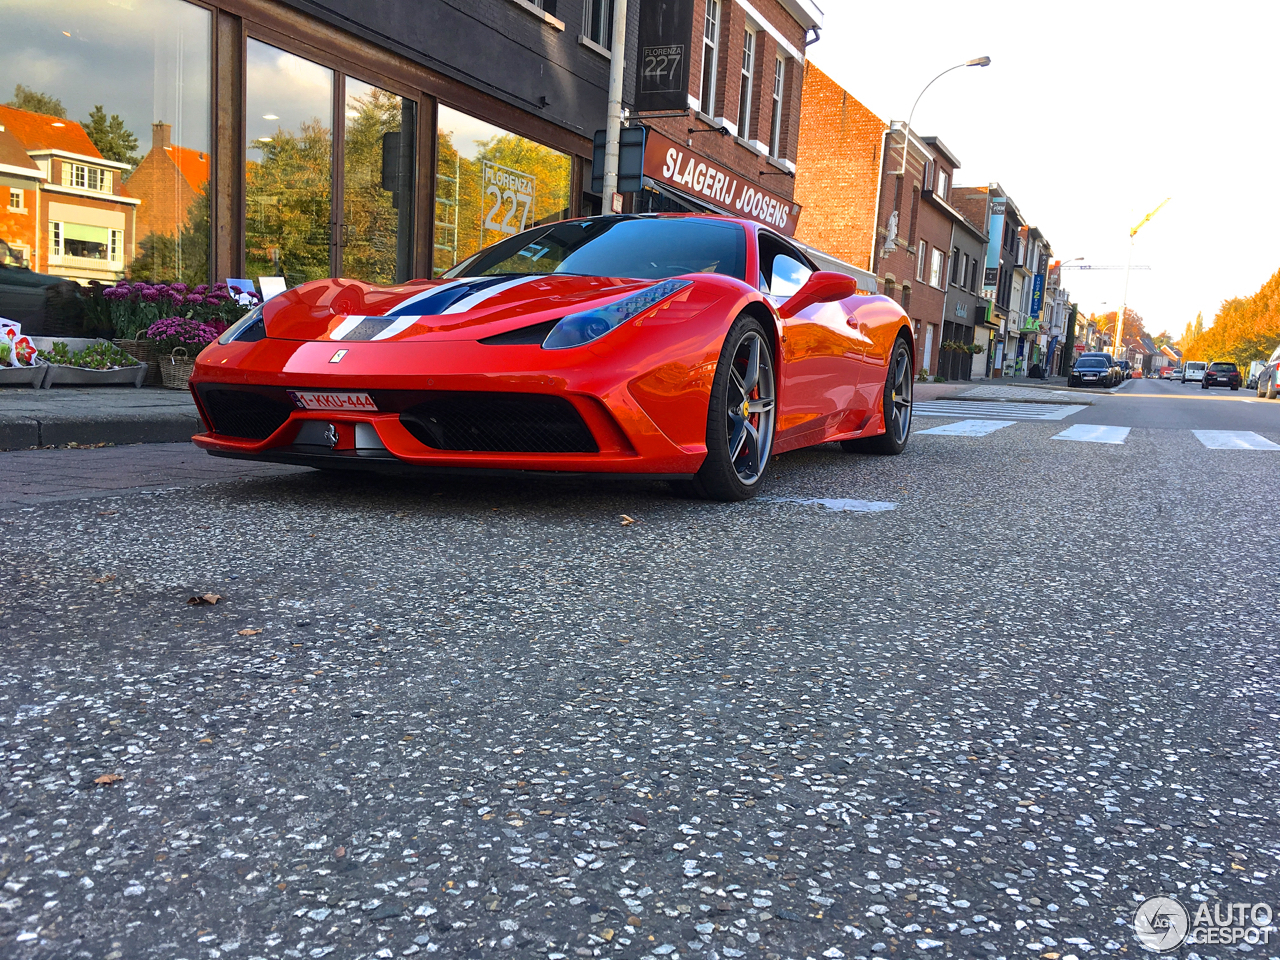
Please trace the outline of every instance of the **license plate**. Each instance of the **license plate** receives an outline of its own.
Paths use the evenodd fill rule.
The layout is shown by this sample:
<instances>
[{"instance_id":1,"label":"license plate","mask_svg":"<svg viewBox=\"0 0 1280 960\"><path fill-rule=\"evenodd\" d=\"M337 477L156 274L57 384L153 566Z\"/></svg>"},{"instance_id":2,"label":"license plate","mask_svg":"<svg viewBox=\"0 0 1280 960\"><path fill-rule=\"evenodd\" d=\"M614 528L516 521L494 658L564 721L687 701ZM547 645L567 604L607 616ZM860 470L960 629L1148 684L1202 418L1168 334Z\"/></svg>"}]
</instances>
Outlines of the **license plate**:
<instances>
[{"instance_id":1,"label":"license plate","mask_svg":"<svg viewBox=\"0 0 1280 960\"><path fill-rule=\"evenodd\" d=\"M377 412L377 407L367 393L343 393L296 391L289 391L289 395L299 409L330 412Z\"/></svg>"}]
</instances>

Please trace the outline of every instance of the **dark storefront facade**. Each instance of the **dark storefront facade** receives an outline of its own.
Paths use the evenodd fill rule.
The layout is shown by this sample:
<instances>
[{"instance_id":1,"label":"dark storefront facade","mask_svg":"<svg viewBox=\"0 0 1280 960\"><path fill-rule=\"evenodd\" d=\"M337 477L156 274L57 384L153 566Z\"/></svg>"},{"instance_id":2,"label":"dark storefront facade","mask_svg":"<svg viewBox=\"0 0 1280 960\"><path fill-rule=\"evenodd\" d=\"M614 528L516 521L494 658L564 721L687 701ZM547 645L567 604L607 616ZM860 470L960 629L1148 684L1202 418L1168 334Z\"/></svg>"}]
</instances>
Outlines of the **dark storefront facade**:
<instances>
[{"instance_id":1,"label":"dark storefront facade","mask_svg":"<svg viewBox=\"0 0 1280 960\"><path fill-rule=\"evenodd\" d=\"M380 283L437 275L481 247L530 226L593 211L582 180L590 172L592 132L604 124L610 57L609 3L541 0L384 0L380 2L277 0L136 0L128 5L72 0L68 4L25 6L0 35L0 93L17 111L43 117L64 137L53 164L41 168L36 145L24 146L35 163L21 185L33 194L57 191L60 236L97 237L104 192L137 210L137 236L74 247L76 254L103 260L98 275L202 283L236 277L283 276L289 285L334 274ZM50 225L33 222L22 237L32 265L49 273ZM49 180L63 168L76 171L63 183Z\"/></svg>"}]
</instances>

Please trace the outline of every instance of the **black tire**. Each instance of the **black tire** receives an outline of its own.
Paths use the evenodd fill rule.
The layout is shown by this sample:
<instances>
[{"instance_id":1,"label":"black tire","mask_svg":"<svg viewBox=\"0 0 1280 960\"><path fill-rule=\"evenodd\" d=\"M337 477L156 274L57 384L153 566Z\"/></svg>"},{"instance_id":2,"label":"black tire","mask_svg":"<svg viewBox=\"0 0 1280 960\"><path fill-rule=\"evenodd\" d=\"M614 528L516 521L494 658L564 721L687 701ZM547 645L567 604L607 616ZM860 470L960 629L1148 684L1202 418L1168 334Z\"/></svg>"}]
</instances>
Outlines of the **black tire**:
<instances>
[{"instance_id":1,"label":"black tire","mask_svg":"<svg viewBox=\"0 0 1280 960\"><path fill-rule=\"evenodd\" d=\"M1237 391L1240 389L1238 385L1234 385L1236 386L1232 386L1229 388L1233 391Z\"/></svg>"},{"instance_id":2,"label":"black tire","mask_svg":"<svg viewBox=\"0 0 1280 960\"><path fill-rule=\"evenodd\" d=\"M1277 398L1277 389L1274 380L1269 380L1267 386L1265 393L1265 398L1269 400L1273 400Z\"/></svg>"},{"instance_id":3,"label":"black tire","mask_svg":"<svg viewBox=\"0 0 1280 960\"><path fill-rule=\"evenodd\" d=\"M842 441L842 448L848 452L887 455L899 455L905 449L910 432L912 417L913 364L910 346L905 336L899 336L894 345L886 371L885 385L882 394L882 409L886 430L879 436Z\"/></svg>"},{"instance_id":4,"label":"black tire","mask_svg":"<svg viewBox=\"0 0 1280 960\"><path fill-rule=\"evenodd\" d=\"M1209 385L1207 381L1202 381L1201 385L1202 389L1206 390L1209 389Z\"/></svg>"},{"instance_id":5,"label":"black tire","mask_svg":"<svg viewBox=\"0 0 1280 960\"><path fill-rule=\"evenodd\" d=\"M695 478L673 484L678 493L731 503L747 499L759 492L772 449L776 415L776 386L772 341L760 321L745 313L737 318L725 338L712 383L707 426L707 455Z\"/></svg>"}]
</instances>

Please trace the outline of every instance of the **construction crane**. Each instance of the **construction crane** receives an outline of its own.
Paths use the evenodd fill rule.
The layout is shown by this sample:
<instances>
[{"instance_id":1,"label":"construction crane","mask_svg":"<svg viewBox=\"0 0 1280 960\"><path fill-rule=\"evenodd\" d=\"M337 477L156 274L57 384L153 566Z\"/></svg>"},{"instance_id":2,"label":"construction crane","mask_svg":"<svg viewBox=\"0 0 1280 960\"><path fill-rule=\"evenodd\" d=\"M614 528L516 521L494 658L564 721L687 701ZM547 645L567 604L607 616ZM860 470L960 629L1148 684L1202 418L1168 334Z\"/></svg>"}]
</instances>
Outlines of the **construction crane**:
<instances>
[{"instance_id":1,"label":"construction crane","mask_svg":"<svg viewBox=\"0 0 1280 960\"><path fill-rule=\"evenodd\" d=\"M1138 270L1150 270L1151 266L1140 265L1129 267L1121 265L1091 265L1087 264L1071 265L1064 264L1060 269L1067 270L1096 270L1100 271L1109 270L1123 270L1127 269Z\"/></svg>"},{"instance_id":2,"label":"construction crane","mask_svg":"<svg viewBox=\"0 0 1280 960\"><path fill-rule=\"evenodd\" d=\"M1127 294L1129 279L1129 270L1133 269L1131 265L1135 236L1143 226L1151 220L1153 216L1169 202L1171 198L1167 197L1152 210L1135 226L1130 231L1130 249L1128 262L1130 266L1126 268L1126 273L1124 291L1121 308L1117 316L1117 321L1115 345L1123 357L1125 351L1123 337L1124 322L1127 305Z\"/></svg>"}]
</instances>

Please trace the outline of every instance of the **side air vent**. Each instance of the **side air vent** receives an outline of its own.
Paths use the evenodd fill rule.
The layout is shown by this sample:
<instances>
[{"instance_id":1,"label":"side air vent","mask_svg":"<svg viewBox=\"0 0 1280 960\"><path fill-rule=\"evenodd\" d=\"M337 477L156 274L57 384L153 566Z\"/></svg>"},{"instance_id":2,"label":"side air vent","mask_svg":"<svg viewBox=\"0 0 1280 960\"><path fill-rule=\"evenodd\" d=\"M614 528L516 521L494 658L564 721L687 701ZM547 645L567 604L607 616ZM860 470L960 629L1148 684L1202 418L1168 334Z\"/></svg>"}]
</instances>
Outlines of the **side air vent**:
<instances>
[{"instance_id":1,"label":"side air vent","mask_svg":"<svg viewBox=\"0 0 1280 960\"><path fill-rule=\"evenodd\" d=\"M537 345L542 343L559 321L559 318L481 339L479 342L488 345Z\"/></svg>"}]
</instances>

